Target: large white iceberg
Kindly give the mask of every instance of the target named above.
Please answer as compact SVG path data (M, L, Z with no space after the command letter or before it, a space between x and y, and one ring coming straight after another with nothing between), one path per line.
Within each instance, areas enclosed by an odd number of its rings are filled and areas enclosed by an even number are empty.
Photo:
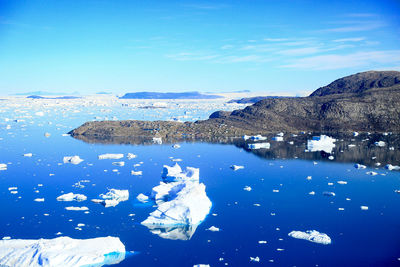
M61 266L65 267L86 266L100 266L120 263L125 257L125 247L119 238L109 236L90 239L74 239L67 237L61 237L50 239L26 240L22 239L0 240L0 266L22 266L26 267L47 266Z
M327 245L327 244L331 244L331 238L327 235L325 233L321 233L315 230L310 230L305 232L299 231L293 231L288 234L289 236L294 238L307 240L311 242Z
M212 204L205 191L205 185L199 182L198 178L199 170L195 168L188 167L186 172L178 171L182 169L176 164L174 167L164 166L164 170L163 177L168 177L167 180L174 181L176 182L162 182L157 186L153 188L150 198L157 204L157 209L151 213L147 219L142 222L143 225L150 226L159 226L166 227L190 225L197 225L202 222L210 211Z
M76 156L66 156L63 158L63 162L66 163L70 163L76 165L82 162L84 160L79 157L80 156L74 155Z
M325 135L321 135L319 136L315 136L310 140L307 141L307 147L308 151L312 152L319 151L323 151L327 153L332 153L332 151L335 146L334 142L336 142L336 139L333 138Z
M75 194L71 192L71 193L64 194L57 197L57 201L84 201L88 198L85 195L81 194Z

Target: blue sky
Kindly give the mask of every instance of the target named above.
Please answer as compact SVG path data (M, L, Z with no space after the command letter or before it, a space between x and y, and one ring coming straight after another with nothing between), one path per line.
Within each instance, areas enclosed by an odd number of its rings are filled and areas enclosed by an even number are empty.
M0 94L7 94L31 91L70 92L77 91L82 94L103 91L118 93L140 91L185 91L222 92L244 90L299 94L313 90L343 76L366 70L400 70L400 1L381 0L377 1L304 1L285 0L269 1L265 0L229 1L130 1L110 0L86 1L70 0L36 1L0 0Z

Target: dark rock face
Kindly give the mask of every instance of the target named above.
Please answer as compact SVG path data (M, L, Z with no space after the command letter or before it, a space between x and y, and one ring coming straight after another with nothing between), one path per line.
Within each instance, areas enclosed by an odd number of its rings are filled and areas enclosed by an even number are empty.
M251 97L238 99L234 99L227 102L230 103L235 103L244 104L255 103L261 100L271 98L282 98L278 96L257 96L255 97Z
M374 71L357 74L340 79L316 91L309 97L288 97L264 99L244 109L231 112L218 111L213 113L208 120L184 123L159 121L152 122L148 121L121 121L89 122L70 132L75 137L80 135L89 138L102 138L136 136L149 137L156 136L170 138L216 138L240 136L244 134L265 134L278 131L291 132L309 131L318 132L350 132L354 131L365 132L391 132L400 133L400 72L378 72Z
M361 93L369 89L380 88L384 88L391 87L396 85L400 87L400 72L394 71L368 71L348 76L337 80L326 86L320 88L313 92L310 96L323 96L335 94L352 93Z

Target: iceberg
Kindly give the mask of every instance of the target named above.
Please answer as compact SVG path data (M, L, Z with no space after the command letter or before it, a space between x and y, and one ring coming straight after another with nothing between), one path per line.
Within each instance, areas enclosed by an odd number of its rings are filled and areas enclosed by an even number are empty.
M396 166L389 164L388 163L385 167L386 169L391 170L400 170L400 166L394 165Z
M102 154L98 156L99 161L100 160L107 159L120 159L124 157L124 155L122 154L115 154L105 153L107 154Z
M270 147L270 143L255 143L253 144L248 144L248 149L260 149L264 148L265 149L269 149Z
M334 142L336 142L336 139L333 138L325 135L321 135L319 136L315 136L310 140L307 141L307 150L311 152L322 151L326 152L327 153L332 153L332 151L335 146Z
M288 234L289 236L294 238L307 240L311 242L322 244L326 245L331 244L331 238L327 235L325 233L321 233L315 230L310 230L305 232L299 231L293 231Z
M166 239L175 240L190 240L193 235L195 232L198 226L198 224L191 224L189 225L178 225L174 226L152 225L146 225L146 226L150 231L153 234L155 234L162 238Z
M84 160L79 157L80 156L74 155L76 156L66 156L63 158L63 162L66 163L70 163L76 165L82 162Z
M229 167L235 171L240 169L244 169L244 166L238 165L232 165Z
M84 201L88 198L85 195L81 194L75 194L71 192L71 193L64 194L58 197L57 196L57 201Z
M130 160L137 157L138 156L132 153L127 153L127 158Z
M7 164L1 163L0 164L0 170L7 170Z
M80 207L68 206L70 207L65 207L66 210L73 211L88 211L89 209L89 208L84 206Z
M282 136L275 136L277 137L273 137L272 140L280 142L284 140Z
M105 194L100 194L100 198L104 199L99 203L101 203L106 207L113 207L117 205L121 202L123 201L127 201L129 198L129 191L127 190L110 189L108 190L110 191Z
M137 200L143 203L144 203L148 202L149 198L149 197L141 193L136 197L137 199Z
M357 169L364 169L367 167L365 165L359 164L358 163L353 166Z
M210 211L212 204L205 191L205 185L199 182L199 169L190 167L187 167L184 173L178 164L172 167L165 165L162 176L164 180L170 182L160 182L160 185L154 187L150 197L157 205L157 209L150 213L149 217L141 223L150 228L154 226L170 227L196 225L200 224L203 221Z
M103 237L88 239L73 239L69 237L60 237L52 239L46 239L30 240L18 239L0 240L0 266L23 266L27 267L46 266L61 266L65 267L86 266L100 266L113 264L117 264L124 260L125 256L125 247L118 237Z

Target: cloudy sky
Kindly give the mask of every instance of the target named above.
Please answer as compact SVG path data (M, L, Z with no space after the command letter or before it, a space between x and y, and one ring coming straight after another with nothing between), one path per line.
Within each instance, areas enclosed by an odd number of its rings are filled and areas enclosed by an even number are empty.
M366 70L400 70L400 1L389 0L329 1L261 0L223 1L180 1L62 0L47 1L29 0L0 0L0 94L7 94L40 90L44 91L92 93L106 91L117 93L140 91L185 91L224 92L241 90L262 91L302 95L341 77Z

